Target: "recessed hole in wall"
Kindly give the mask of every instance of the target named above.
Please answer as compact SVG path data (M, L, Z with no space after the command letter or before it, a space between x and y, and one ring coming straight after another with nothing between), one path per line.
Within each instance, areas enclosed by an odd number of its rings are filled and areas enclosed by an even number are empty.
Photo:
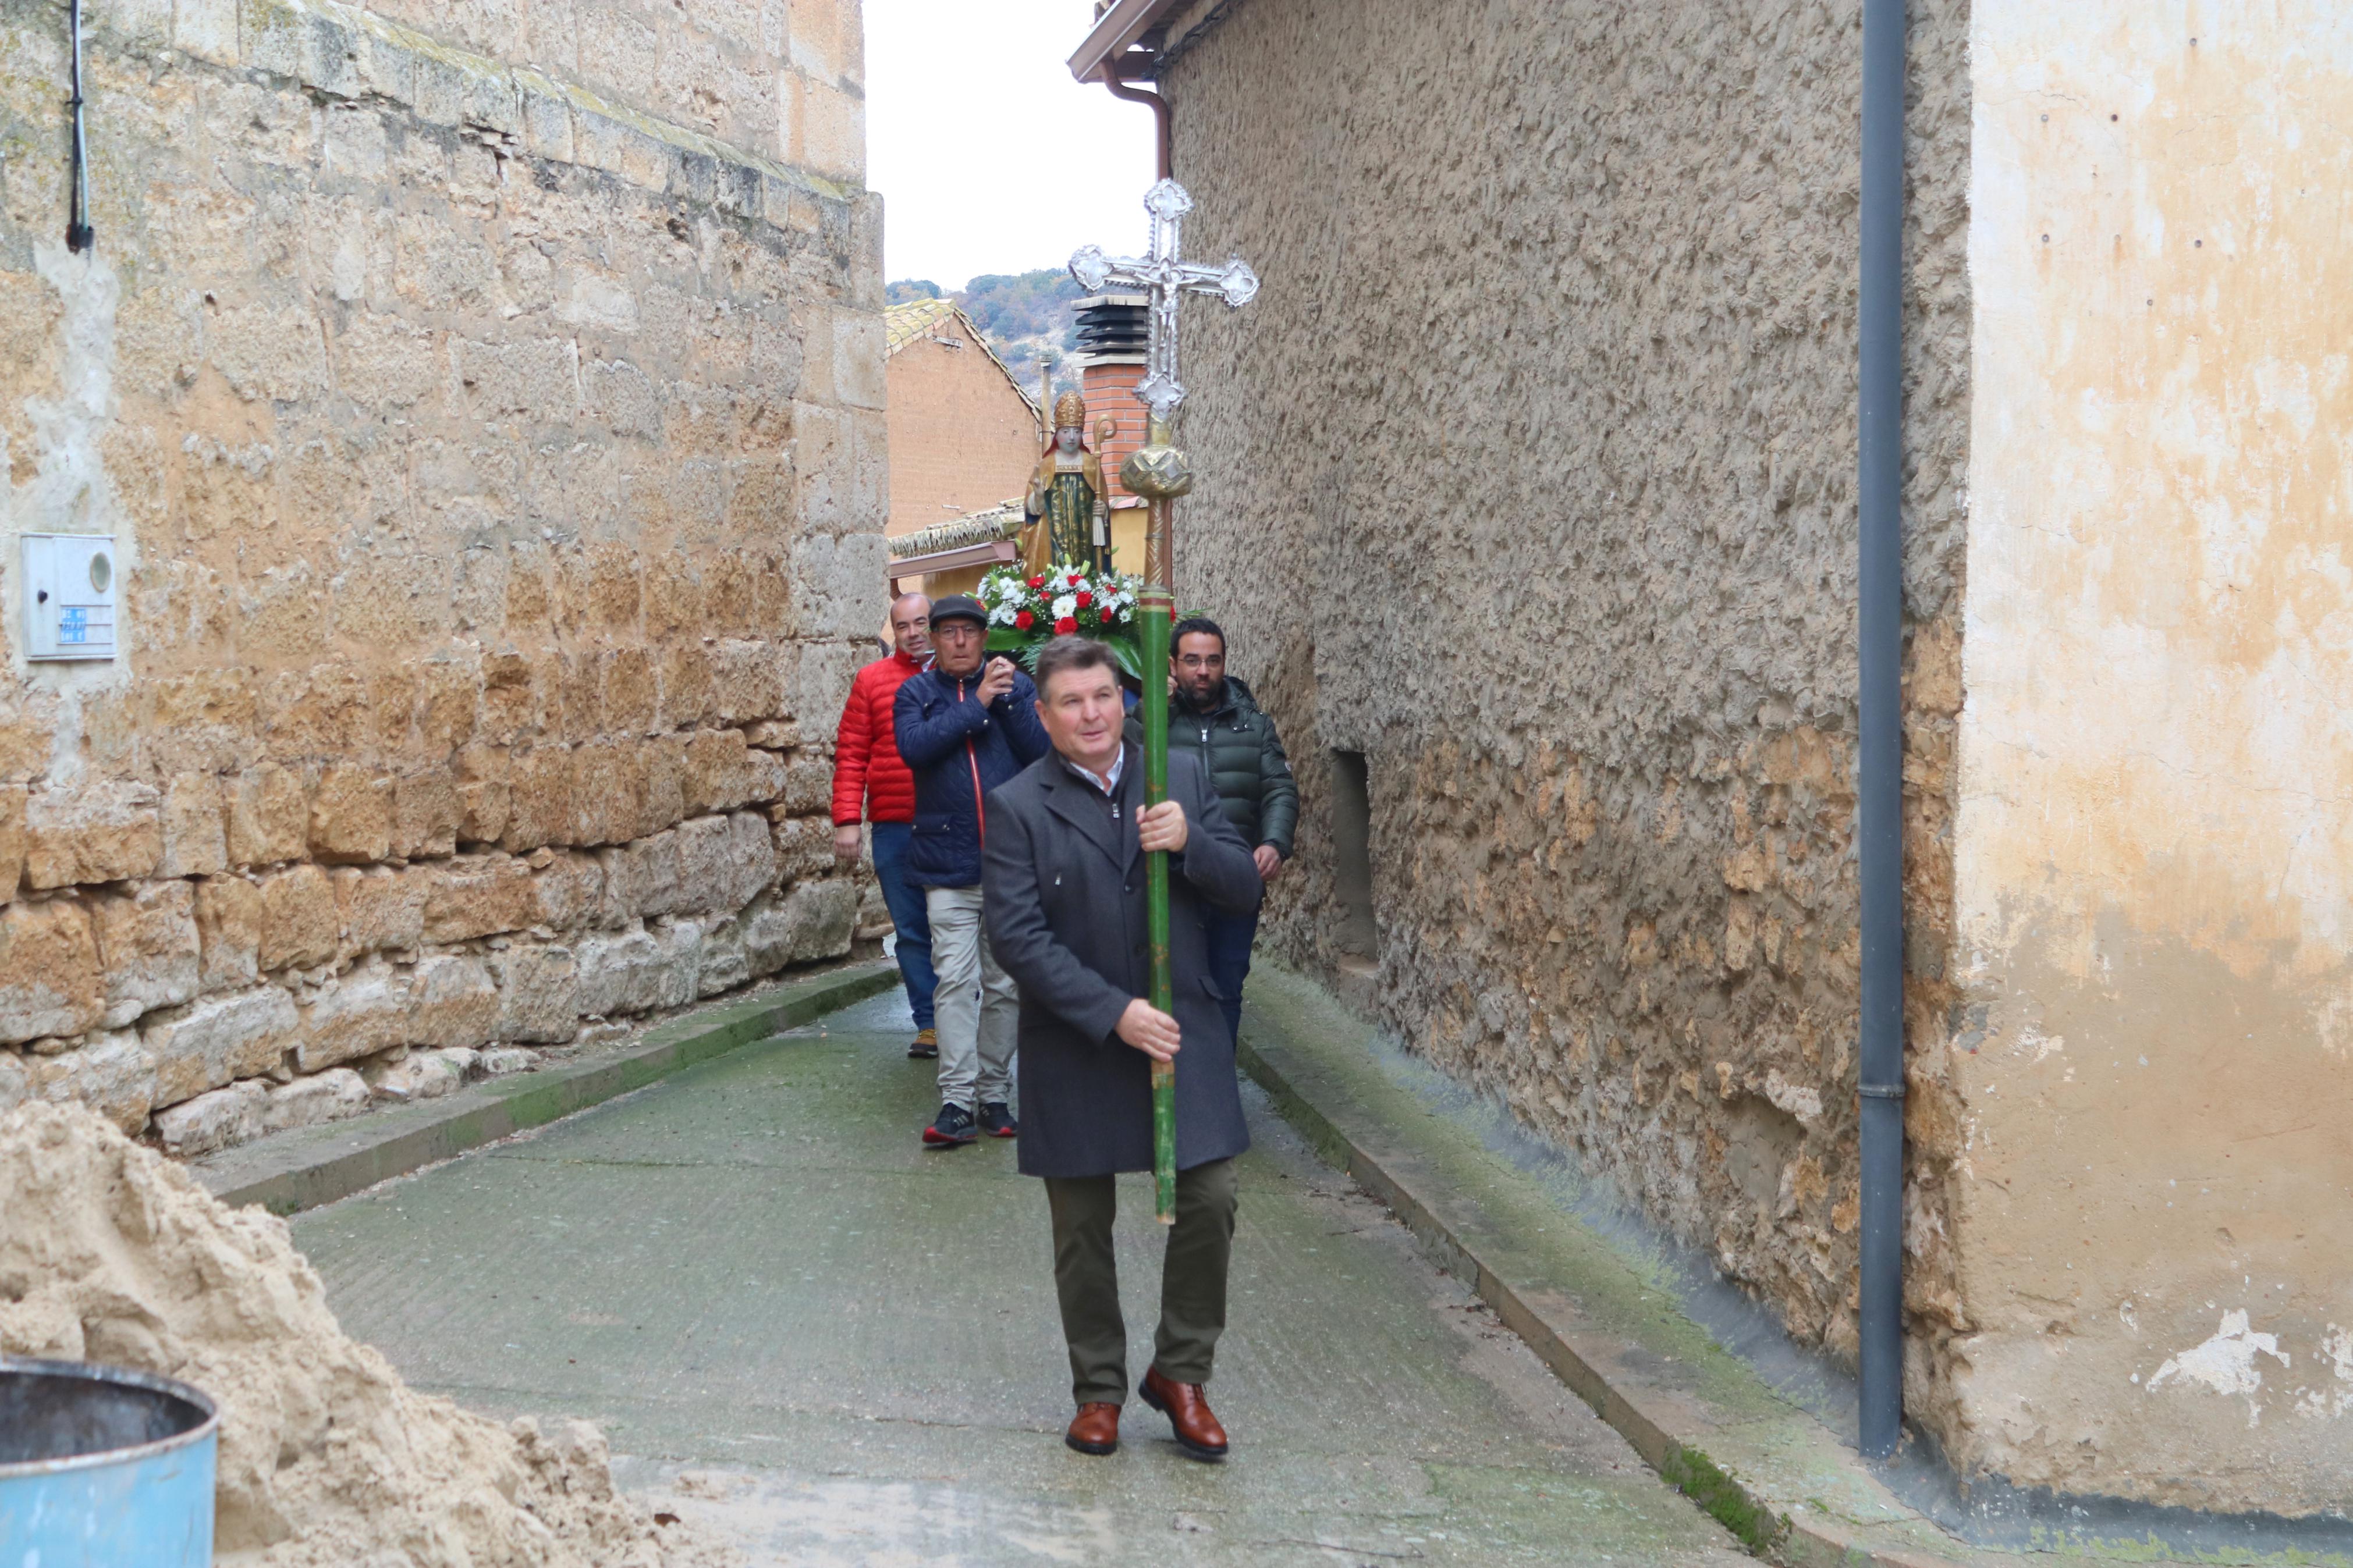
M1744 1097L1731 1109L1725 1130L1724 1170L1745 1197L1756 1205L1769 1206L1778 1203L1783 1171L1799 1156L1805 1142L1805 1129L1797 1118L1761 1099Z
M1377 959L1377 933L1374 915L1369 837L1370 823L1368 770L1362 752L1334 751L1331 754L1332 807L1335 901L1340 917L1335 943L1344 955L1373 962Z

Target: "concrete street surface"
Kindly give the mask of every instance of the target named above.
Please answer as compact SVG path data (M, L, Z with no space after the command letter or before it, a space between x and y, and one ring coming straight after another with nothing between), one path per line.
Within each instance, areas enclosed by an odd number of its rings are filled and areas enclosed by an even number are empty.
M1182 1458L1160 1416L1131 1399L1115 1457L1084 1458L1060 1442L1071 1406L1052 1291L1044 1196L1004 1142L926 1153L916 1136L934 1108L932 1066L904 1058L912 1025L898 993L705 1064L577 1117L296 1218L293 1226L348 1331L378 1344L413 1384L491 1415L586 1415L606 1426L628 1483L735 1542L760 1564L1560 1564L1725 1565L1749 1562L1728 1533L1659 1479L1459 1283L1432 1268L1387 1212L1328 1169L1246 1084L1255 1149L1245 1158L1229 1325L1209 1394L1235 1445L1222 1467ZM1161 1235L1138 1177L1122 1183L1122 1265L1134 1376L1148 1366Z

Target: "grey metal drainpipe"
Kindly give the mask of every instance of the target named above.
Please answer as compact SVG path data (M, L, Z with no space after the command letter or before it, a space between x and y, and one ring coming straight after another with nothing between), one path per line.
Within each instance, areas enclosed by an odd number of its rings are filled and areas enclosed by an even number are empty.
M1859 870L1861 889L1860 1197L1860 1448L1868 1458L1890 1456L1900 1439L1903 1410L1903 1302L1904 1019L1901 652L1903 630L1901 495L1904 160L1906 16L1905 0L1863 0L1859 308Z

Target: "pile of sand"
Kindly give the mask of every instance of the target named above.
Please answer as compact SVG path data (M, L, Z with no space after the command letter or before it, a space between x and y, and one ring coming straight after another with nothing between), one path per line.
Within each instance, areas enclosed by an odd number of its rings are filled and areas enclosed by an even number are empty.
M293 1247L285 1223L257 1209L232 1211L204 1192L187 1173L80 1107L29 1104L0 1119L0 1352L125 1365L180 1379L205 1390L222 1405L216 1548L220 1561L251 1568L702 1568L739 1561L615 1494L603 1438L588 1423L570 1423L550 1436L527 1420L503 1426L408 1389L378 1352L346 1337L326 1305L320 1279Z

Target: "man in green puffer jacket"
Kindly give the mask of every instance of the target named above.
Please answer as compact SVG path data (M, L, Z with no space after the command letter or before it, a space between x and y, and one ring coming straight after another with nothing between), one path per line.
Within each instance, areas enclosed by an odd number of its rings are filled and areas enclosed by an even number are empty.
M1229 820L1252 849L1261 880L1271 886L1292 854L1299 805L1296 783L1272 719L1259 708L1244 682L1226 672L1226 637L1215 621L1197 616L1179 621L1172 631L1169 748L1193 751L1219 795ZM1218 989L1229 1032L1238 1031L1242 986L1249 971L1260 911L1254 908L1248 915L1229 916L1211 909L1204 910L1211 982ZM1128 738L1141 744L1141 718L1130 715Z

